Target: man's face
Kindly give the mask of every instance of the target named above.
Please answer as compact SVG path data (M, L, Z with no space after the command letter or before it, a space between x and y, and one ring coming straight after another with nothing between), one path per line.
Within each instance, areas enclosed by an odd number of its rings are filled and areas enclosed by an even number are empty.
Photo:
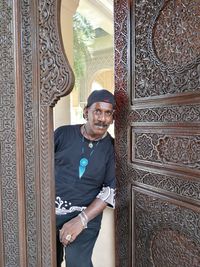
M86 117L88 118L87 123L87 127L88 133L94 136L99 137L103 136L112 122L113 122L113 108L112 104L103 102L95 102L97 103L93 103L89 108L86 108L84 112Z

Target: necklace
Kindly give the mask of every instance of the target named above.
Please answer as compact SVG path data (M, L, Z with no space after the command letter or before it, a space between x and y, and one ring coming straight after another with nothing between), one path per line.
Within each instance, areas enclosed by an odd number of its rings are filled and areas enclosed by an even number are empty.
M79 176L80 180L83 175L89 162L89 159L87 159L87 158L83 156L84 157L81 157L79 164ZM93 146L89 148L91 148L93 148L89 154L89 158L91 157L94 152L95 148L98 146L100 139L96 144L94 148ZM84 143L85 139L83 135L82 137L82 149L81 154L84 155L85 153Z
M91 140L88 145L92 150L93 147L93 142Z
M89 143L88 145L90 149L92 149L94 145L93 142L94 141L98 141L104 138L107 134L107 133L106 131L102 137L91 140L89 137L88 133L87 132L85 124L83 126L82 134L84 135L85 133L86 138L91 141Z

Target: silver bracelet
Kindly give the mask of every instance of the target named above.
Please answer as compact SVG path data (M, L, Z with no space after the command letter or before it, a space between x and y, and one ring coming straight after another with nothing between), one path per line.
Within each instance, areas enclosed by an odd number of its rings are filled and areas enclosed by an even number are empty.
M80 217L81 221L82 224L84 229L87 228L88 218L85 212L83 211L77 215Z

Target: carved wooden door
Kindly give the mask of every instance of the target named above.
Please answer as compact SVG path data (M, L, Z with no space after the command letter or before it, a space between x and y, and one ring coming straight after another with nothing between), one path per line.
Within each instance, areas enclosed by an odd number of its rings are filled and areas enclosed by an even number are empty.
M73 86L73 73L64 54L60 34L59 23L60 0L45 1L41 0L34 1L28 0L0 0L0 131L0 251L0 267L56 267L54 190L53 167L53 115L52 108L60 97L70 92Z
M115 52L117 109L116 128L116 147L118 182L116 218L117 262L116 266L121 267L131 266L150 267L167 267L200 266L200 107L200 0L156 0L152 1L142 0L129 1L119 0L115 2Z

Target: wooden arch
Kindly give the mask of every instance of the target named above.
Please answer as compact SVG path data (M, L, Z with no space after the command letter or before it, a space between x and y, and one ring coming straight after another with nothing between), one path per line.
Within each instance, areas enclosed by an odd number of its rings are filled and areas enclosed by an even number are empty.
M34 1L28 0L0 0L0 7L0 87L0 208L1 212L0 223L0 267L25 267L56 266L55 259L55 244L54 229L55 225L54 210L53 154L52 146L53 142L53 129L52 108L60 97L70 93L73 87L74 76L64 53L59 26L60 0L38 0Z

